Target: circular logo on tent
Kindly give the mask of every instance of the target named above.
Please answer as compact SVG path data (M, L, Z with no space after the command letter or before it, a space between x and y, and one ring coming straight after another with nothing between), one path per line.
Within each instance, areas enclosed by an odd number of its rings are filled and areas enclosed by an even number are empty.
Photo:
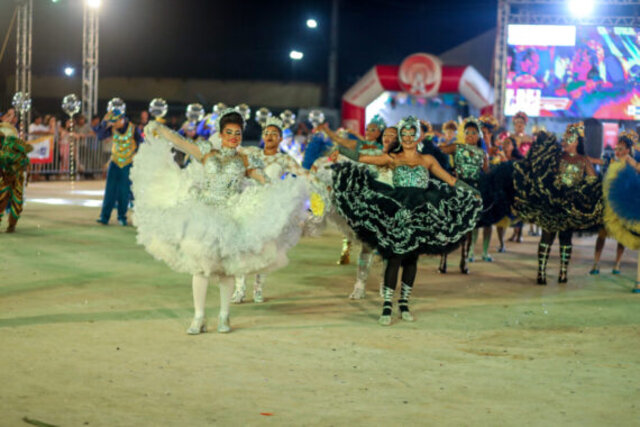
M399 70L399 82L402 89L406 92L416 96L434 96L438 91L442 77L442 63L438 58L432 55L424 53L417 53L406 58L402 63Z

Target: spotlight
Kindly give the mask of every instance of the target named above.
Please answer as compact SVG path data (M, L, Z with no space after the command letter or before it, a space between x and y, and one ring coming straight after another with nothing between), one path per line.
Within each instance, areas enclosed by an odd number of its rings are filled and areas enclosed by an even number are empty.
M88 6L95 9L99 8L101 6L102 0L86 0Z
M317 28L318 24L316 20L314 19L308 19L306 22L307 27L313 29Z
M293 49L290 53L290 58L294 60L301 60L303 57L304 56L302 52L294 50Z
M65 67L64 70L64 74L69 77L73 76L75 73L75 69L72 67Z
M571 14L577 17L585 17L591 14L594 8L595 4L595 0L568 0L568 7Z

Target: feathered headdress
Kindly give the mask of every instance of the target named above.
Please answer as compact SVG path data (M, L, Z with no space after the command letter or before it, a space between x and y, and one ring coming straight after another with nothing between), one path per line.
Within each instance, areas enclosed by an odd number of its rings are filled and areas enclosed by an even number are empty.
M401 120L398 124L398 130L401 135L402 130L409 128L415 128L416 132L414 139L416 141L421 141L421 130L420 121L414 116L410 116ZM402 139L400 134L400 141Z
M577 141L578 137L584 137L584 126L583 122L577 122L579 123L574 123L567 125L563 138L564 140L568 141L575 138Z
M377 125L380 131L383 132L386 127L387 127L386 123L382 117L378 114L377 114L373 116L373 117L369 123L369 124L373 124Z

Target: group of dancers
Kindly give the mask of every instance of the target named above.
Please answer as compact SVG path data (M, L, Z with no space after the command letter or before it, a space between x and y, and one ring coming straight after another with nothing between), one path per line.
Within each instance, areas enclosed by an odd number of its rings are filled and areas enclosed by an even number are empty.
M383 307L378 323L389 326L393 318L393 302L399 278L398 315L404 321L414 320L409 304L420 255L441 255L440 272L446 273L446 255L461 246L460 272L468 274L469 253L478 230L505 223L505 218L539 225L543 229L538 251L537 283L545 286L547 261L556 234L560 240L561 265L558 282L566 284L571 253L571 234L580 230L600 231L603 227L623 245L634 248L640 247L640 193L630 191L640 186L640 168L630 155L630 148L638 139L634 132L621 133L616 151L618 161L611 163L603 185L584 153L584 137L581 123L568 126L560 144L554 135L542 131L525 141L521 135L510 135L493 156L489 153L504 141L487 143L482 133L496 125L493 117L467 118L455 131L455 137L438 145L430 125L410 116L389 127L377 115L367 125L364 138L330 130L326 124L318 126L315 131L338 145L314 159L307 170L278 150L284 128L280 119L270 118L263 129L264 149L241 147L244 118L231 108L219 115L214 136L209 140L185 138L154 121L145 128L146 143L139 148L132 171L138 241L153 255L177 271L191 274L195 312L188 334L206 332L205 299L209 280L216 279L220 285L219 332L230 332L229 310L231 302L242 302L246 294L245 276L256 274L254 301L263 302L264 274L284 265L287 254L309 225L333 221L351 242L361 241L356 284L350 298L362 299L373 254L378 253L385 262L382 287ZM171 149L181 150L193 159L186 168L176 164ZM520 159L513 153L524 144L529 144L527 155ZM485 245L482 258L490 261Z
M461 247L460 272L467 275L478 230L483 229L483 261L492 261L488 248L492 226L497 226L502 250L505 227L526 223L539 225L543 231L538 247L537 284L547 285L546 268L553 242L558 235L561 261L558 283L567 283L573 231L599 232L593 275L599 273L597 262L607 235L619 241L618 258L614 272L619 271L620 247L640 248L640 165L631 157L639 136L633 131L620 133L615 150L616 157L601 180L584 151L584 127L579 123L569 125L560 142L547 131L525 136L526 114L516 115L516 132L497 139L492 136L498 124L492 116L470 117L459 124L450 121L443 126L444 136L438 141L429 123L408 116L392 127L377 115L366 126L365 136L331 130L325 123L314 129L325 150L313 150L315 158L305 159L306 169L279 148L285 126L279 118L269 118L263 126L263 148L241 146L246 119L233 108L220 112L210 139L184 136L154 120L144 128L144 143L118 111L109 117L109 130L120 135L114 140L112 186L108 178L105 203L99 222L106 223L115 203L126 212L123 183L131 178L137 240L151 254L176 271L192 275L194 317L187 333L198 334L207 331L206 296L210 280L219 282L220 302L217 331L230 332L229 305L246 299L246 278L255 275L253 301L262 302L266 274L287 264L287 252L296 245L302 233L319 233L326 222L334 222L345 235L341 262L347 262L350 247L358 240L361 244L356 281L350 299L363 299L373 256L379 253L385 264L380 291L383 301L379 324L392 324L394 298L400 278L400 289L397 304L400 320L414 321L409 304L420 255L440 255L439 273L447 273L447 255ZM2 180L0 201L5 202L7 191L17 192L12 178L25 167L27 145L0 127ZM184 158L176 162L175 151L184 152ZM634 292L640 292L640 268ZM127 222L119 208L118 220Z

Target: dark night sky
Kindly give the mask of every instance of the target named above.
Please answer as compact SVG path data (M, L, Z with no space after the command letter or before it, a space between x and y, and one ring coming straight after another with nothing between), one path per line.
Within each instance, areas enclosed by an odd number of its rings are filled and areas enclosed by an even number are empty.
M325 83L327 78L330 0L279 1L199 0L103 0L100 25L100 76L130 76L241 79L295 80ZM441 0L435 1L341 0L339 34L339 87L342 92L375 63L398 63L409 54L420 51L438 54L494 27L496 19L496 0ZM33 74L60 74L66 63L81 68L82 0L34 0ZM14 0L0 0L0 29L4 38L14 7ZM0 65L1 78L12 72L15 65L15 39L12 34L7 54ZM293 48L303 51L306 57L293 68L288 53ZM319 20L319 29L310 30L304 25L308 16Z

